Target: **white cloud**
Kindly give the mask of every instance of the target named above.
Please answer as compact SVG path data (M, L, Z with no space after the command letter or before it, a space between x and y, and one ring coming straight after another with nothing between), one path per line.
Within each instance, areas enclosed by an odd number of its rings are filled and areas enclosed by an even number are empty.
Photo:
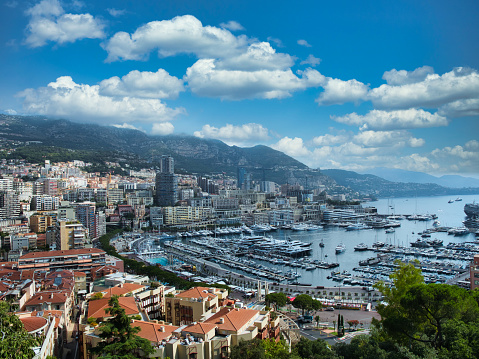
M425 142L423 139L417 138L412 137L410 133L406 131L362 131L353 137L352 141L357 144L362 146L369 147L384 147L399 148L407 146L408 147L419 147L423 146Z
M58 0L44 0L26 11L27 15L32 16L27 26L27 36L25 43L31 47L39 47L45 45L49 40L61 44L75 41L80 39L89 38L103 38L104 34L103 30L104 24L98 19L89 14L75 14L65 13Z
M184 91L183 80L177 78L168 74L164 69L160 69L156 72L142 72L135 70L120 78L116 76L100 82L99 95L111 96L149 98L172 99L177 98L180 92Z
M4 5L10 8L16 8L18 5L18 1L8 1L4 3Z
M447 104L440 107L438 111L439 114L444 116L451 117L475 116L479 115L479 98L469 99L455 101Z
M319 105L324 105L343 104L347 102L357 102L361 100L365 99L369 89L369 85L366 85L354 79L346 81L341 80L337 79L328 78L328 80L324 86L323 84L324 90L316 100Z
M217 69L214 59L201 59L188 69L185 78L192 92L200 96L209 97L218 97L224 99L236 100L250 98L260 98L269 99L290 97L292 92L318 86L323 83L325 77L317 71L312 69L307 69L300 73L301 77L294 75L290 69L284 70L274 70L270 71L266 70L250 71L233 71Z
M18 112L12 109L7 109L3 111L5 112L5 113L9 115L16 115L17 113Z
M376 108L395 109L418 107L435 108L454 101L479 98L479 73L473 69L459 67L451 71L440 76L436 74L428 74L423 81L395 86L387 85L383 85L370 91L368 98L371 100Z
M297 41L297 44L303 46L308 47L312 47L306 40L302 39L301 39Z
M328 134L320 136L314 137L312 141L314 145L320 146L324 146L337 145L345 142L349 140L349 136L343 135L333 135Z
M432 114L421 109L409 109L407 110L386 111L378 110L373 110L365 115L360 115L353 113L339 117L332 116L331 118L337 122L360 127L363 129L406 129L445 126L448 124L448 120L444 117L437 114Z
M434 74L434 69L429 66L424 66L419 68L418 68L413 71L399 70L399 71L395 69L388 71L384 73L382 78L387 81L388 85L394 86L401 85L410 84L424 81L429 74Z
M230 145L243 145L249 143L260 141L265 141L269 139L268 130L260 124L250 123L239 126L228 124L220 128L208 125L204 125L201 131L195 131L194 136L201 138L211 138L220 140Z
M132 125L128 123L123 123L122 125L118 124L112 124L111 126L115 127L116 128L128 129L137 130L144 132L143 130Z
M168 20L150 22L138 28L134 33L118 32L102 45L108 53L107 61L128 60L146 60L151 51L158 50L159 56L164 57L180 54L193 54L201 58L218 58L239 55L248 44L248 39L244 36L236 37L228 30L210 26L204 26L196 17L189 15L184 15Z
M95 121L108 124L115 123L119 121L130 122L141 121L146 122L169 121L186 111L182 108L170 109L158 99L145 99L130 97L117 98L99 95L99 85L76 84L70 76L63 76L44 87L36 89L27 89L17 95L24 98L23 107L26 112L36 114L60 117L81 121Z
M173 133L174 131L174 125L169 122L164 122L160 123L155 123L153 124L151 134L156 135L169 135Z
M242 31L246 29L239 23L235 21L228 21L230 22L220 24L221 27L227 29L231 31Z
M218 69L229 69L251 71L264 69L268 70L285 69L294 65L294 58L287 54L281 53L276 53L275 49L267 42L258 42L250 45L246 51L237 56L234 56L220 60L215 63Z
M277 143L269 146L288 155L296 158L299 157L299 158L309 156L311 153L305 146L302 139L297 137L293 138L287 137L283 137L285 138L280 139Z
M306 59L300 62L301 65L308 64L314 67L320 64L321 60L320 58L317 58L311 54L306 58Z
M107 10L110 15L114 17L118 17L124 15L126 12L126 10L122 9L108 8Z

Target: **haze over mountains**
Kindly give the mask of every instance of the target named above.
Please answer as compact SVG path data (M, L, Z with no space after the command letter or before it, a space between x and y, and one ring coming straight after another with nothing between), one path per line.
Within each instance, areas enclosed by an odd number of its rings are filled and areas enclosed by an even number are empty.
M152 167L159 156L164 154L175 156L176 167L179 171L202 174L224 173L235 176L238 167L243 167L252 173L254 179L271 181L281 184L286 183L302 185L308 189L324 186L331 189L337 186L349 187L353 191L366 196L370 194L380 197L418 195L437 195L479 193L479 180L456 176L444 176L440 178L421 173L387 169L379 169L372 174L360 174L351 171L310 169L306 165L283 153L266 146L260 145L248 148L227 145L219 140L203 139L186 135L151 136L137 130L78 123L65 120L54 120L41 117L0 115L0 139L15 140L39 146L54 146L73 150L92 151L98 155L98 160L107 158L111 161L127 162L134 166Z
M433 176L425 173L389 168L379 167L374 169L362 172L364 174L372 174L390 181L409 183L433 183L441 186L453 188L475 187L479 187L479 179L478 179L456 175L446 175L439 177Z

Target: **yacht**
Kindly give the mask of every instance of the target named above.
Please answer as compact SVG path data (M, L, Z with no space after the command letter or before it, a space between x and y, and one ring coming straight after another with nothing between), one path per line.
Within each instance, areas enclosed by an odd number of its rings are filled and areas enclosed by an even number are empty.
M346 246L342 243L341 243L337 245L335 249L335 253L338 254L342 253L346 250Z
M368 250L368 246L364 243L360 243L354 247L354 250L357 251L363 251Z

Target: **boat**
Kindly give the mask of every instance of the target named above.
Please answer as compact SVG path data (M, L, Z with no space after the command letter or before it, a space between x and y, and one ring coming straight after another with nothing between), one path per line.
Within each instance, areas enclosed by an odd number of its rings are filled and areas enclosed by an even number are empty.
M324 246L324 242L322 238L320 244L319 242L319 247L324 248L325 244Z
M346 250L346 246L342 243L340 243L336 246L335 251L335 253L338 254L342 253Z
M458 197L454 200L457 201L462 201L462 198Z
M470 204L466 204L464 207L464 211L467 217L479 217L479 204L478 204L474 202Z
M354 247L354 250L357 251L363 251L368 250L368 246L364 243L360 243Z
M389 228L385 230L385 233L394 233L395 231L395 229L393 228Z
M448 203L454 203L455 201L451 199L451 200L448 201Z

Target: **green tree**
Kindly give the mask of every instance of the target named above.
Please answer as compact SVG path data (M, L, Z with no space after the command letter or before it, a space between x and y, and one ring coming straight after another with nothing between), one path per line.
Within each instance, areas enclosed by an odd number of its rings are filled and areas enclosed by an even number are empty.
M241 340L238 345L232 346L229 355L229 359L287 359L291 358L288 348L283 341L276 342L274 339L269 339L263 340L256 338L256 339L248 341Z
M273 308L277 311L278 307L282 307L286 305L288 300L288 299L285 293L281 292L277 292L275 293L271 293L265 296L265 301L267 305L273 305Z
M339 357L331 349L325 341L321 339L314 341L301 337L298 343L295 344L292 349L293 354L300 358L309 359L334 359Z
M292 303L293 306L298 309L301 309L303 315L305 310L312 310L313 308L313 301L312 297L306 294L301 294L297 296L296 297Z
M14 357L21 359L33 358L34 354L33 350L30 348L41 345L41 340L31 335L24 329L23 325L18 316L9 312L9 304L3 301L0 301L0 358L12 358L14 352Z
M103 322L99 327L100 332L99 336L104 340L95 347L90 349L92 353L100 355L104 358L115 359L124 359L147 358L149 354L153 353L154 349L148 340L136 335L140 330L140 327L131 327L131 319L125 314L125 310L119 305L118 296L112 296L109 301L109 308L105 309L112 317Z

